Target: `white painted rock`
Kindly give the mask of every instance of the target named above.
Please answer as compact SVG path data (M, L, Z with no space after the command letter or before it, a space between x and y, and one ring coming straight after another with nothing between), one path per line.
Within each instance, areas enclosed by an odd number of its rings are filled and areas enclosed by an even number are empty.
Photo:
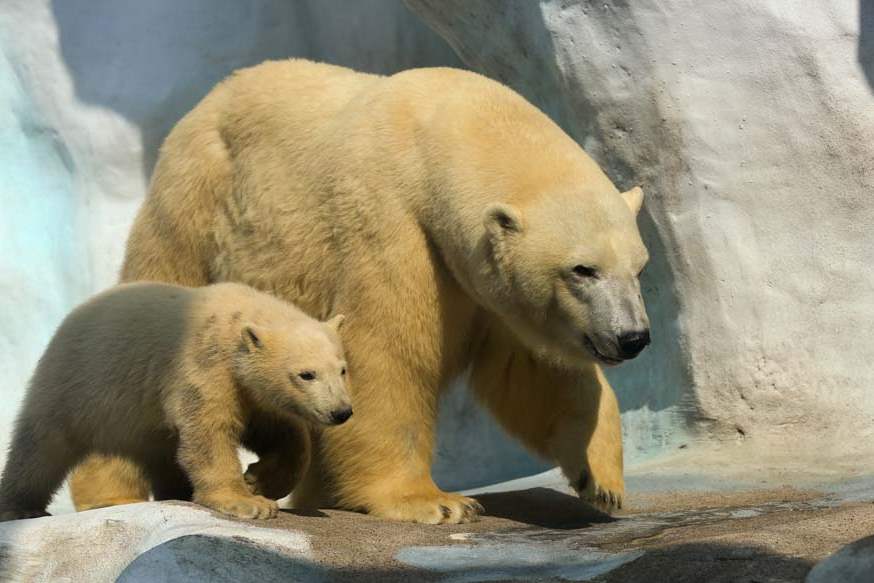
M810 2L779 0L690 3L686 1L631 2L404 0L454 47L469 67L515 87L557 120L599 161L621 189L640 182L648 194L641 224L653 258L643 280L655 342L639 359L612 372L625 414L629 454L660 444L676 445L678 412L720 437L780 436L796 447L799 439L815 435L818 452L834 444L846 453L859 444L871 444L874 413L874 344L866 335L874 326L874 198L874 42L874 10L870 1Z
M81 513L0 523L0 581L87 583L181 581L269 581L281 572L287 581L314 580L319 571L309 563L311 547L307 536L299 532L225 519L206 509L187 503L151 502L94 510Z

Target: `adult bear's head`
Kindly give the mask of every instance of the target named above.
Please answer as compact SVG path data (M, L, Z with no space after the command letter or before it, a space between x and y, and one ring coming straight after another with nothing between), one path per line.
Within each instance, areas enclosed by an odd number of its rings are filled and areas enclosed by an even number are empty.
M489 204L483 212L484 237L482 247L488 267L477 277L480 294L488 297L490 306L520 338L535 351L570 363L593 360L611 366L637 356L649 342L649 323L640 289L639 276L649 257L635 223L644 195L639 187L620 194L605 176L587 187L563 188Z

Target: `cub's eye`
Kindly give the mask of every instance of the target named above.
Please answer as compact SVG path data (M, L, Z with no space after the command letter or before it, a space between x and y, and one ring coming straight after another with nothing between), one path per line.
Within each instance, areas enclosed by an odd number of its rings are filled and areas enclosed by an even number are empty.
M314 372L310 371L305 371L300 373L299 373L298 377L303 380L306 381L311 381L315 379L316 378L316 374Z
M598 277L598 271L594 268L582 265L577 265L573 267L573 272L576 276L586 278L594 278Z
M340 372L341 375L345 376L346 372L346 368L344 367L343 367Z

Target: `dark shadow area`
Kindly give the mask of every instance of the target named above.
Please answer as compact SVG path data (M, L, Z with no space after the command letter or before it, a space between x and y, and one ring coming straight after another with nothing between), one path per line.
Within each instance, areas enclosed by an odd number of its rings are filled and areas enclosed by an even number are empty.
M14 567L11 563L11 559L10 546L7 544L0 544L0 581L16 581L16 574L14 570Z
M292 516L304 517L323 518L328 518L329 516L323 512L317 509L310 509L282 508L279 512Z
M814 563L805 559L777 554L763 547L748 545L689 543L648 550L643 556L612 571L601 579L602 583L652 583L658 581L677 583L748 583L778 581L802 581Z
M322 568L306 560L293 558L259 546L242 536L231 538L214 537L202 535L189 535L176 538L152 548L138 556L121 572L116 582L169 581L259 582L285 580L290 581L319 581L324 579L326 574Z
M860 22L858 52L858 59L867 80L872 89L874 89L874 1L870 0L860 0L859 15Z
M121 583L148 581L204 581L236 583L276 581L348 581L357 583L456 580L495 580L566 580L567 576L610 562L622 565L612 570L605 568L597 580L603 583L648 583L664 581L674 583L747 583L773 581L801 581L812 566L812 561L778 554L759 546L697 543L676 545L644 551L641 557L622 564L622 554L633 549L606 551L586 549L556 553L556 561L532 562L524 557L514 561L512 555L495 564L490 554L495 551L494 544L480 550L478 544L466 544L408 548L405 554L425 563L426 568L414 567L386 556L385 565L368 568L336 566L283 554L249 540L244 536L228 538L199 535L188 535L171 540L146 551L131 562L116 580ZM544 552L549 552L550 544L543 543Z
M595 524L613 523L616 519L589 506L576 497L547 488L533 488L525 490L475 495L475 497L485 508L485 516L501 518L538 527L561 530L571 530L585 528Z
M408 581L435 581L441 578L423 570L390 563L383 568L364 569L344 568L333 569L310 560L286 555L250 541L243 536L228 538L199 535L189 535L176 538L146 551L131 562L115 580L119 583L139 583L147 581L195 582L206 581L217 583L263 583L275 581L305 581L309 583L328 581L348 581L358 583L385 583Z

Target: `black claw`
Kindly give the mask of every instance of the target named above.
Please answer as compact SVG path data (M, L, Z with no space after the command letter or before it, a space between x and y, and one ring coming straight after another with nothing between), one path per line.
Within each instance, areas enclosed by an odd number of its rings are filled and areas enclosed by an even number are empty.
M451 515L451 511L449 507L442 505L441 504L440 508L443 518L449 518Z
M474 500L470 502L464 504L465 509L464 514L465 518L472 518L476 517L480 513L484 512L484 509L481 504Z

